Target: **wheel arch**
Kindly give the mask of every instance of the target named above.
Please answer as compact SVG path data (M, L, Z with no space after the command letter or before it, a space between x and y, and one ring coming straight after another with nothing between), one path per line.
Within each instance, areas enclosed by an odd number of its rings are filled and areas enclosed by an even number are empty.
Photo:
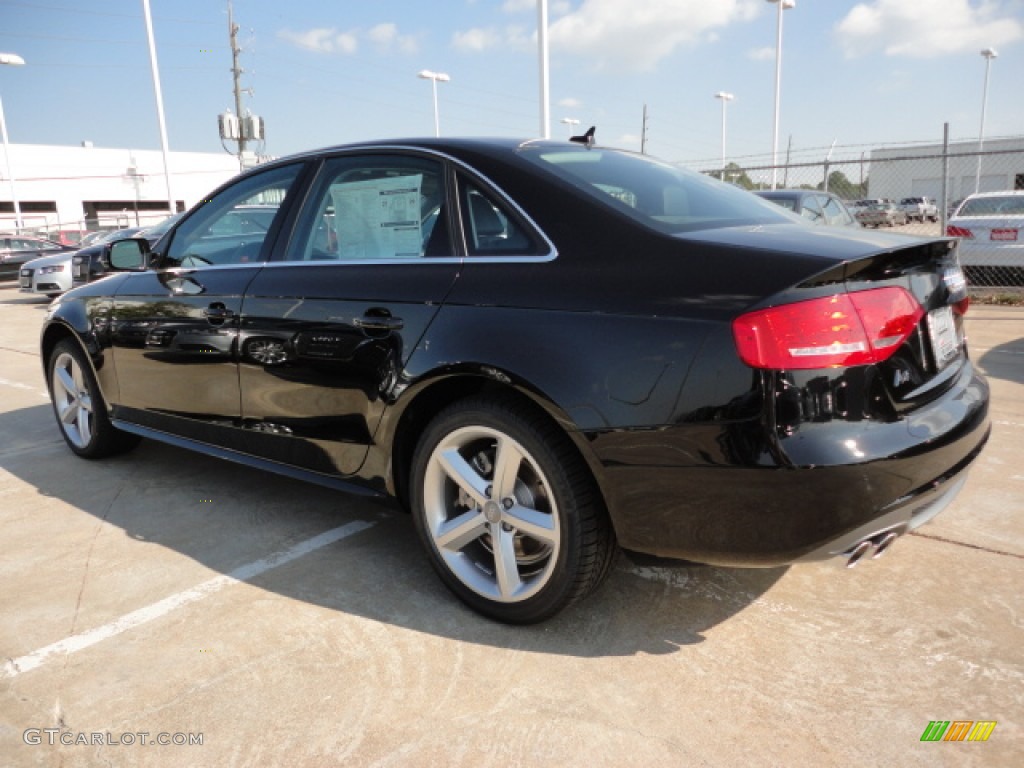
M390 446L389 486L391 491L404 509L409 509L409 481L416 445L427 426L440 411L457 402L474 396L487 395L529 410L550 423L564 437L567 444L586 466L591 480L603 501L608 498L601 480L600 466L595 455L588 449L585 437L576 429L566 412L541 392L523 382L514 381L506 374L488 367L476 370L467 370L434 378L407 395L405 404L389 423L382 424L384 446Z
M48 323L43 329L40 341L41 360L44 376L49 388L49 368L55 347L64 339L72 339L84 353L103 400L104 407L109 411L110 405L110 399L104 390L96 361L100 354L99 345L87 343L82 337L81 333L64 319L57 319Z

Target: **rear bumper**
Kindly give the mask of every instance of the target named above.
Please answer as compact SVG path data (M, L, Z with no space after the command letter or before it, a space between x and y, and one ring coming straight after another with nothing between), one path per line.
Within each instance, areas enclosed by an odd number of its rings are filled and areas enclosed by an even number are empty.
M799 442L800 462L795 464L765 427L755 422L718 426L700 425L604 435L592 440L603 464L602 479L619 542L625 549L652 555L726 566L771 567L840 555L865 538L889 530L902 533L926 522L957 496L968 469L989 438L988 385L967 362L953 387L909 418L886 423L872 421L816 423L788 438ZM845 450L848 463L835 460ZM692 461L669 465L682 457Z

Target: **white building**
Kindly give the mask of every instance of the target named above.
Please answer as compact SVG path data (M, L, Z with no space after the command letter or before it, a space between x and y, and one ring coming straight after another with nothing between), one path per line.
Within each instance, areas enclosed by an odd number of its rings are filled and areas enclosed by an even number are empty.
M12 195L12 181L24 229L53 233L144 225L158 221L168 214L168 184L164 173L163 154L156 150L110 149L93 147L87 142L81 147L16 144L9 145L10 169L0 162L0 231L15 231L16 219ZM177 211L189 208L239 171L237 157L225 153L169 152L170 188Z
M961 199L976 191L980 192L1024 189L1024 136L1008 139L987 139L983 142L979 165L979 146L977 141L951 143L949 147L947 182L947 196L949 201ZM870 157L868 197L897 200L910 196L927 196L939 201L942 193L943 148L940 144L872 150Z

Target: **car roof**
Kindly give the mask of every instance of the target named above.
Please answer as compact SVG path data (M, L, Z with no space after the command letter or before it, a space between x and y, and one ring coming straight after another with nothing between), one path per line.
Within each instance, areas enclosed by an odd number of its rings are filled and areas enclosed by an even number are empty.
M1005 190L1003 191L996 191L973 193L964 200L969 199L991 197L996 197L1017 196L1024 195L1024 190Z

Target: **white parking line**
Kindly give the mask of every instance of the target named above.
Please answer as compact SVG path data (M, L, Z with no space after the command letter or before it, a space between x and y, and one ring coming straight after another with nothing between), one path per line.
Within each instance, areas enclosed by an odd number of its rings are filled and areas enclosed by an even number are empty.
M34 386L28 385L18 382L0 378L0 387L7 387L35 392L45 399L49 400L49 396L47 392L41 390Z
M4 665L4 677L11 678L39 667L55 654L70 654L84 649L165 615L176 609L209 596L228 586L249 580L263 573L328 545L372 527L375 523L364 521L355 521L323 533L299 543L289 549L239 567L227 574L216 577L193 588L173 595L125 615L109 623L51 644L25 656L7 660Z

